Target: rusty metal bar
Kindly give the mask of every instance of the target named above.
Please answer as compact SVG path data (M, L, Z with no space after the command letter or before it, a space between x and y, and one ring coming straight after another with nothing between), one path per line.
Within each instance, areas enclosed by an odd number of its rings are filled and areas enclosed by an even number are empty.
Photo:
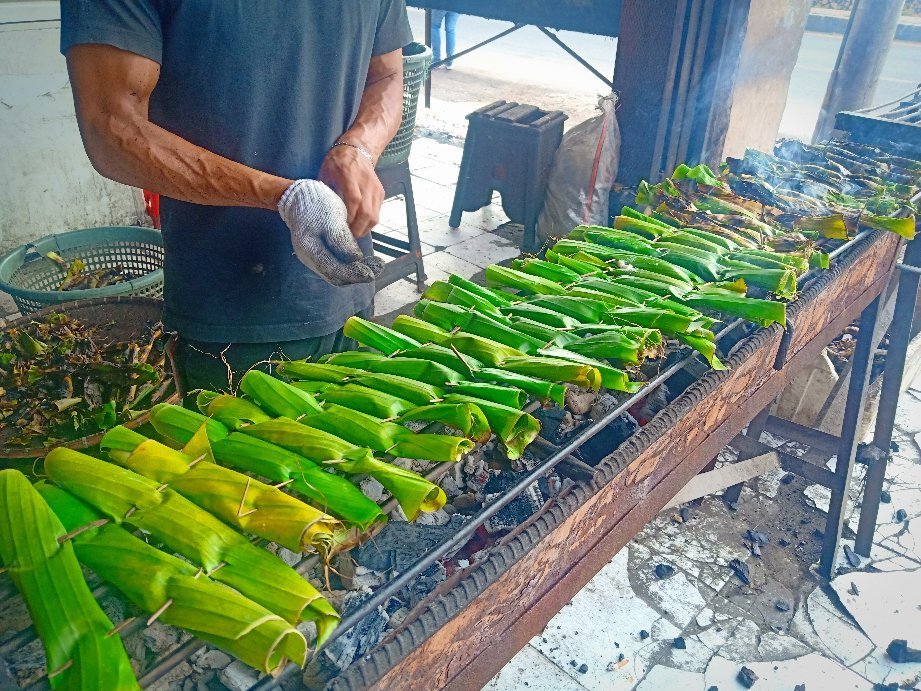
M795 441L801 442L811 447L833 455L837 453L840 445L840 437L816 429L774 416L769 416L766 423L766 430Z

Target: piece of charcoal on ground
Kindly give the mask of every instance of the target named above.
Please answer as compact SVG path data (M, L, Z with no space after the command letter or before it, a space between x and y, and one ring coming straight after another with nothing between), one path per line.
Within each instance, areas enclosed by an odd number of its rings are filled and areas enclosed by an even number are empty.
M813 536L818 539L820 540L824 539L824 532L817 528L813 530Z
M907 511L904 509L898 509L895 514L895 519L897 522L901 522L905 521L908 517Z
M804 684L798 684L794 687L794 691L806 691L806 685Z
M877 682L872 687L873 691L899 691L899 686L897 682L892 682L888 684L885 684L881 682Z
M740 670L737 676L737 679L744 687L749 689L753 687L758 678L754 671L749 668L743 666Z
M578 672L582 674L586 674L588 671L588 666L586 663L582 663L578 668Z
M655 568L655 576L661 580L669 578L674 574L675 570L673 566L663 563L659 563Z
M880 494L880 502L888 504L891 503L891 496L890 492L886 490L882 490Z
M746 586L751 584L749 567L746 563L734 557L728 564L735 574Z
M786 484L791 484L795 478L795 474L788 472L781 477L781 483Z
M786 612L790 610L790 605L784 600L777 600L775 603L775 609L781 612Z
M650 637L650 633L646 630L642 630L639 632L639 636L641 640L645 640L649 638Z
M786 547L790 545L790 541L784 538L780 538L778 541L778 545L782 547Z
M683 522L687 522L691 516L691 511L689 507L684 507L680 509L679 514Z
M857 596L860 594L858 586L853 582L851 582L850 585L849 591L852 595Z
M847 561L851 566L855 568L861 566L861 560L860 556L855 553L848 545L844 545L843 550Z
M596 466L608 455L639 429L639 425L634 418L626 412L607 425L593 437L585 442L574 454L579 459L591 466Z
M564 419L570 414L563 408L554 406L550 408L540 408L531 413L541 423L540 436L552 443L559 445L560 443L564 442L566 437L570 436L573 429L560 429Z
M921 662L921 650L917 650L909 647L906 639L893 639L887 647L886 651L891 660L897 663L906 663Z
M683 650L687 648L684 637L676 637L673 641L673 648Z
M751 542L763 546L769 544L769 537L766 533L755 531L748 529L745 534L745 538Z

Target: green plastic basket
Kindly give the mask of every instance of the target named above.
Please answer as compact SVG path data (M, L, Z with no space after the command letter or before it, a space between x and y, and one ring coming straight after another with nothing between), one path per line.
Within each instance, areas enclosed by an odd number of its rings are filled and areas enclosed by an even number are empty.
M413 42L403 48L404 85L403 110L401 124L397 133L385 149L378 162L377 167L382 168L399 164L408 160L412 144L418 103L420 91L432 61L432 50L423 44Z
M0 289L10 294L23 315L46 307L74 301L117 296L142 296L156 298L162 298L164 250L160 231L143 227L101 227L70 231L48 236L22 246L0 258ZM85 262L87 270L120 267L134 278L128 281L100 288L64 291L55 290L65 274L60 267L44 256L52 250L68 261L79 258Z

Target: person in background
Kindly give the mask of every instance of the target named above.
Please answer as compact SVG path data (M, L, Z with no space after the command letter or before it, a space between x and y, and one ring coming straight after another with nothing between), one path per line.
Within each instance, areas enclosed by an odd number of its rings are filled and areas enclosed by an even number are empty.
M79 127L87 153L95 169L108 178L160 194L165 257L164 324L179 334L176 362L185 391L200 388L226 390L250 367L276 357L313 358L349 346L341 328L351 315L370 315L375 278L384 264L372 255L369 231L377 222L384 196L374 165L401 123L403 100L402 48L412 40L404 0L337 0L333 2L255 2L243 0L61 0L61 48L67 60Z
M444 66L449 70L453 69L453 58L455 54L455 37L459 14L456 12L433 10L431 12L432 26L432 39L433 61L437 63L441 60L441 30L442 24L444 24L446 43L446 56L447 60Z

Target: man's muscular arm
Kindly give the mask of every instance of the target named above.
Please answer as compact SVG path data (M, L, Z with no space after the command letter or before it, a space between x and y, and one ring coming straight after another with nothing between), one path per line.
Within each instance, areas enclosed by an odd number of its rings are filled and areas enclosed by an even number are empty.
M374 171L374 165L399 128L402 117L403 101L403 71L402 50L397 50L371 58L366 84L355 121L339 140L361 147L369 152L375 160L369 161L357 150L349 146L336 146L326 155L318 177L335 190L344 200L348 213L348 222L353 235L360 237L365 235L377 224L384 195L383 189Z
M122 183L151 190L172 198L204 205L257 207L276 210L280 198L293 181L257 170L210 152L150 122L148 118L149 97L159 78L160 68L156 61L104 44L80 44L70 48L66 55L79 127L86 151L95 169L102 175Z

